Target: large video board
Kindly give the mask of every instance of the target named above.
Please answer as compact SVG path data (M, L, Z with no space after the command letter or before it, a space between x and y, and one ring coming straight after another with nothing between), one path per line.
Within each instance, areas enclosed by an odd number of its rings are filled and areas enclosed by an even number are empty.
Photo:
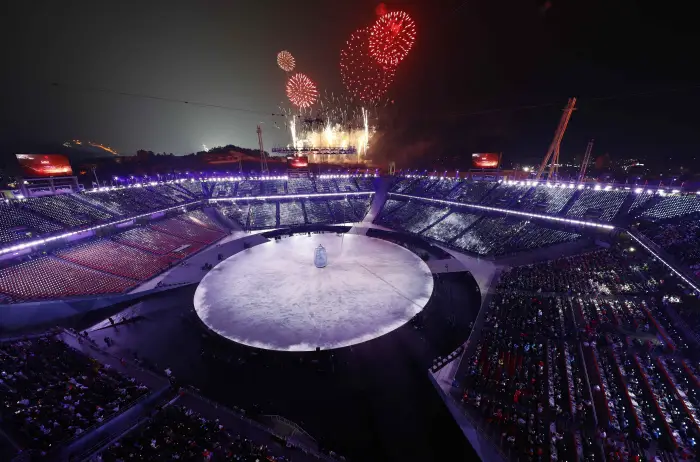
M472 156L472 167L480 169L495 169L499 167L501 157L499 153L473 153Z
M68 158L62 155L52 154L15 154L22 170L24 176L28 178L55 177L72 176L73 173Z

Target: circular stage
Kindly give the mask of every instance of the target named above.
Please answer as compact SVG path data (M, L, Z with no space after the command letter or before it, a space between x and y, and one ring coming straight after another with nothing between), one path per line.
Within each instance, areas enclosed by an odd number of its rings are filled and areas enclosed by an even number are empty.
M350 346L379 337L402 326L422 310L433 292L433 277L428 267L418 256L398 245L382 240L359 235L313 234L287 237L277 241L273 240L238 253L218 265L203 278L195 292L194 303L198 316L211 330L235 342L262 349L285 351L312 351L319 347L324 350ZM327 266L319 269L314 265L314 251L321 244L327 251Z

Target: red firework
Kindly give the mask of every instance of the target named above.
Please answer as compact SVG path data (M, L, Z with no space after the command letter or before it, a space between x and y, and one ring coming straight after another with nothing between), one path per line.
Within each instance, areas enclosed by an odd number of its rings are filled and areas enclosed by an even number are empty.
M305 108L310 106L316 101L318 94L315 84L304 74L298 73L290 77L286 85L286 93L291 103L301 108Z
M415 24L411 17L406 13L402 11L394 11L379 17L371 29L369 40L369 53L381 64L391 66L395 66L406 57L412 46L415 40L416 34L416 29Z
M386 94L395 74L394 67L381 65L371 56L367 55L367 50L370 34L369 27L355 31L341 51L340 58L341 75L343 83L350 93L361 102L369 104L377 104Z

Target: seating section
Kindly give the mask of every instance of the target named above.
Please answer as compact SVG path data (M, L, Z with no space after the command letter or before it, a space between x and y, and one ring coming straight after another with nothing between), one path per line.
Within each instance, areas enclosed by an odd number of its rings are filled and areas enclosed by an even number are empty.
M89 242L79 244L57 251L55 255L65 260L104 272L142 281L147 280L158 274L169 267L175 259L162 255L157 255L107 239L100 239Z
M426 203L416 202L409 202L398 214L394 214L392 219L386 223L395 228L411 233L418 234L432 224L441 219L450 212L449 207L439 207L430 205Z
M609 222L616 216L629 193L628 191L620 190L601 191L591 190L583 190L566 214L569 217L585 218L603 222Z
M432 198L445 199L449 194L455 187L460 184L460 180L449 178L442 178L435 181L432 186L428 192L428 196Z
M0 202L0 243L9 243L34 238L38 236L50 234L64 230L63 226L43 218L23 208L21 203L8 203Z
M191 220L186 221L178 217L174 217L158 221L152 224L151 227L156 230L192 241L196 243L205 244L210 244L220 239L225 236L225 232L207 228L196 223Z
M639 228L646 236L676 258L678 262L691 269L698 277L700 272L700 213L693 213L662 221L641 223Z
M273 228L277 226L277 203L271 202L257 202L250 204L250 218L249 222L250 228L254 229Z
M0 413L3 417L0 424L3 430L24 447L46 454L51 453L64 442L80 435L90 428L121 412L137 399L149 392L148 388L135 380L100 364L71 348L58 338L49 336L0 344Z
M149 252L156 255L166 255L171 254L177 257L182 258L202 248L202 244L196 243L173 235L157 231L147 226L134 228L119 233L112 237L116 242Z
M312 180L308 178L289 178L287 182L287 190L289 194L311 194L317 191Z
M316 192L321 193L337 193L338 189L337 185L334 180L329 178L321 179L323 178L318 178L314 180Z
M410 187L416 183L420 180L417 178L399 177L390 190L393 192L407 194Z
M412 195L425 196L429 196L429 190L440 180L433 178L428 178L420 178L414 181L405 187L403 193Z
M234 203L230 205L226 205L219 203L219 208L222 214L226 217L240 225L242 228L247 229L250 210L251 206L248 202L242 202L238 203Z
M289 200L256 202L250 203L242 202L235 204L217 204L222 214L235 221L245 229L259 229L274 228L280 226L301 226L307 224L327 224L360 222L368 212L371 201L371 196L362 197L351 196L326 199L322 198L312 198L290 201Z
M521 209L537 213L553 215L559 213L566 205L575 193L575 189L549 187L543 185L539 185L532 190L521 202Z
M368 177L355 177L355 180L358 186L358 190L361 191L373 191L374 189L374 178Z
M460 249L480 255L495 255L505 253L505 242L518 233L524 228L527 222L523 220L516 220L505 217L484 217L453 242L454 246Z
M185 407L174 405L166 408L142 426L136 429L102 452L101 460L105 462L118 462L136 459L136 454L139 460L182 460L186 461L205 460L228 460L245 462L287 460L273 457L267 447L258 442L233 435L216 420L210 420Z
M449 207L439 207L431 203L417 200L401 201L389 199L380 213L375 222L384 226L430 238L461 250L483 256L497 256L571 241L581 238L580 234L562 230L546 228L526 220L522 220L506 217L489 217L457 211Z
M460 212L452 212L423 232L422 235L446 244L450 242L461 234L480 218L480 216L472 214Z
M354 178L348 178L343 177L335 179L336 187L337 191L342 192L355 192L359 190Z
M77 227L95 224L99 222L112 219L118 215L94 207L70 194L64 194L35 198L30 198L23 202L23 207L31 211L49 218L68 227Z
M305 199L303 203L306 211L307 220L309 224L318 224L331 223L334 221L329 208L329 201L324 200Z
M342 199L328 200L328 204L335 223L350 223L362 221L369 205L370 201L352 198ZM361 211L364 206L364 213Z
M478 203L482 201L488 193L499 184L494 182L478 181L473 182L463 181L448 194L447 199L467 203Z
M239 182L235 181L217 181L213 187L211 197L215 198L224 197L233 197L237 195L236 191L239 184ZM241 196L250 195L252 194L243 194L242 192ZM250 190L246 191L250 193Z
M539 291L546 292L553 292L595 294L625 294L644 293L651 286L656 284L652 281L645 281L634 267L626 265L619 250L601 250L595 252L549 261L528 266L517 267L510 270L507 277L503 278L503 284L507 284L507 289L533 292Z
M172 204L177 204L190 202L192 198L172 185L167 184L148 185L148 189L154 192L171 200Z
M110 275L87 268L50 256L44 256L12 266L0 270L0 292L10 297L14 302L53 298L62 298L76 296L95 295L124 292L138 283L134 280Z
M273 195L282 195L286 194L285 181L283 180L266 180L261 182L261 191L262 195L268 196Z
M180 215L178 218L187 222L190 222L203 227L208 228L215 231L224 231L224 229L221 224L220 224L210 217L202 210L194 210L184 214Z
M574 241L582 237L580 234L571 232L543 227L529 221L521 230L520 233L513 235L509 241L504 246L503 253L510 253L530 249L543 248L551 245Z
M189 204L210 196L214 198L262 196L282 196L288 194L312 194L318 191L339 194L347 192L370 191L374 190L374 177L339 176L332 178L303 178L229 181L225 180L205 184L198 180L193 180L143 185L135 185L112 189L105 189L73 194L51 195L20 200L0 202L0 244L22 241L74 229L78 229L116 220L163 210L182 204Z
M638 209L646 208L647 204L654 196L653 194L646 192L642 192L640 193L636 193L632 203L627 211L630 216L636 216L638 212Z
M700 195L692 194L686 195L676 195L664 197L648 206L639 216L652 221L662 220L684 215L700 212Z
M510 208L512 204L514 205L524 197L532 188L532 186L520 184L508 184L504 182L495 187L485 198L482 202L482 204L495 207Z
M281 201L279 204L279 222L280 226L297 226L305 224L304 212L300 201Z
M376 223L392 228L396 228L400 229L407 220L411 219L417 207L420 207L423 203L419 201L397 201L389 199L385 204L379 215L375 220Z
M383 205L377 220L387 219L392 213L400 208L405 206L409 202L407 201L401 200L387 199Z
M255 180L245 180L239 182L236 195L240 197L254 196L258 196L262 195L262 188L261 181Z
M657 460L677 461L696 459L696 440L700 435L697 392L700 388L696 366L683 355L696 356L685 340L687 336L671 322L665 308L657 304L659 294L675 288L678 280L669 285L659 282L669 273L645 253L624 251L624 242L612 248L528 266L512 268L501 275L482 322L473 333L455 380L462 388L460 396L465 412L479 421L483 432L496 435L502 449L520 461L519 455L537 455L537 460L643 460L653 444Z
M205 193L203 187L203 182L196 180L191 180L187 181L182 181L177 183L176 185L184 190L195 199L201 199L205 197Z
M173 198L158 194L155 194L147 188L139 187L129 187L120 189L105 191L92 192L84 194L84 197L92 201L100 203L105 209L109 210L113 213L125 216L146 213L174 206L178 204Z
M354 217L353 222L359 222L363 221L369 210L373 199L369 196L361 197L356 196L352 196L347 199L352 206L354 213Z

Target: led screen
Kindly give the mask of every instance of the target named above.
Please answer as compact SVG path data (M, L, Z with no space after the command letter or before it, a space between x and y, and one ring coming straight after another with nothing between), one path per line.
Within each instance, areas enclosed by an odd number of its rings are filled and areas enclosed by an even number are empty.
M28 178L47 177L72 176L72 170L68 158L62 155L50 154L15 154L22 170L24 176Z

